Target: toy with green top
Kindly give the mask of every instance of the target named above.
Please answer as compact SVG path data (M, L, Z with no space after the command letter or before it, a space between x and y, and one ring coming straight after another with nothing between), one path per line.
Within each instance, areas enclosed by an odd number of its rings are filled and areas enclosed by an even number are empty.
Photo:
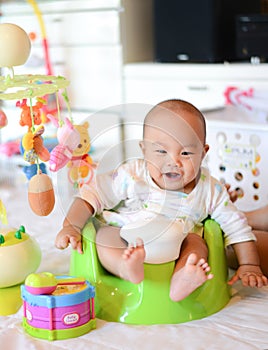
M41 251L35 239L25 232L25 227L21 225L19 229L8 228L0 230L0 265L1 269L0 278L0 315L7 315L12 314L18 311L22 304L20 296L20 284L23 283L27 275L35 271L39 267L41 260Z

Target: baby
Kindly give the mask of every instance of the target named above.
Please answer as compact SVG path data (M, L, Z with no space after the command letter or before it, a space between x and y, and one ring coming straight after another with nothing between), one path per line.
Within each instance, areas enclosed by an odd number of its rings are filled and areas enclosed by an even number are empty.
M82 187L80 193L80 198L76 198L70 208L61 230L56 237L56 247L63 249L70 245L82 254L82 245L81 230L91 215L102 214L108 223L98 230L96 240L98 256L103 266L112 273L134 283L140 283L144 277L144 262L155 263L177 260L170 284L170 298L176 302L183 299L213 276L207 263L208 249L202 235L202 221L209 216L219 223L224 233L225 246L232 245L240 265L228 284L232 284L240 279L245 286L260 287L267 284L267 279L262 273L254 236L243 213L239 212L229 198L228 192L201 164L209 148L206 142L206 129L205 120L201 112L191 104L185 101L173 99L161 102L149 111L144 121L143 139L140 144L144 159L135 159L122 164L114 171L108 174L96 174L94 181ZM117 212L112 214L107 210L115 207L123 201L124 205L120 207Z

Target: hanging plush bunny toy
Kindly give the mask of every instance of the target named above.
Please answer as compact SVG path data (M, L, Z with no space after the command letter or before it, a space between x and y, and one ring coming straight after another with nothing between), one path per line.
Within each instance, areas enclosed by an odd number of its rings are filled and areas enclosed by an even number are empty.
M31 48L31 44L27 33L20 27L14 24L8 23L2 23L0 26L0 67L9 69L9 74L0 81L4 80L4 87L15 86L19 88L20 83L24 88L26 84L30 88L23 90L18 89L16 93L9 95L1 92L2 98L10 99L14 99L18 96L28 96L29 102L27 106L27 99L23 97L22 101L17 103L18 107L22 108L20 125L24 126L28 126L28 130L22 141L22 145L24 149L24 157L30 164L37 163L37 174L30 179L28 190L28 198L31 209L38 215L45 216L49 214L54 209L55 199L54 192L51 179L46 174L42 174L39 168L39 158L44 161L49 161L49 151L44 147L41 135L43 134L45 128L41 125L40 111L42 104L41 99L37 98L34 106L32 97L38 87L40 92L43 87L39 88L34 82L34 76L30 79L26 76L14 76L13 66L23 65L27 60L29 56ZM35 125L40 125L37 129Z

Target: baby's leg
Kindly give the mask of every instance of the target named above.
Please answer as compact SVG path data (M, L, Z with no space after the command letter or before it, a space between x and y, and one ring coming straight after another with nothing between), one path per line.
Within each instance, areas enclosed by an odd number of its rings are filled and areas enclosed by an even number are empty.
M203 284L206 280L213 278L213 274L206 274L211 270L207 262L208 249L203 239L199 236L195 234L189 234L184 241L182 245L181 250L180 256L178 260L171 280L170 291L170 298L174 301L179 301L183 299L193 292L197 288Z
M106 226L99 229L96 236L96 240L98 256L103 267L113 274L118 276L133 283L140 283L144 278L144 266L145 252L143 242L141 239L137 239L136 246L130 245L128 248L126 244L120 237L120 229L112 226Z

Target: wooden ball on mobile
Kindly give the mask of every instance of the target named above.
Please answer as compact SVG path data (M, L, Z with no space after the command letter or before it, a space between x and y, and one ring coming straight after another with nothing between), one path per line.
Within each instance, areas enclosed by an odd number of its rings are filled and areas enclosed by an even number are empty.
M34 213L40 216L46 216L50 214L54 207L55 203L55 198L53 186L52 182L49 176L40 172L39 172L30 179L28 187L28 199L30 206Z
M30 54L31 48L31 43L29 38L26 32L20 27L14 24L10 23L1 23L0 26L0 67L10 67L22 65L26 62Z

